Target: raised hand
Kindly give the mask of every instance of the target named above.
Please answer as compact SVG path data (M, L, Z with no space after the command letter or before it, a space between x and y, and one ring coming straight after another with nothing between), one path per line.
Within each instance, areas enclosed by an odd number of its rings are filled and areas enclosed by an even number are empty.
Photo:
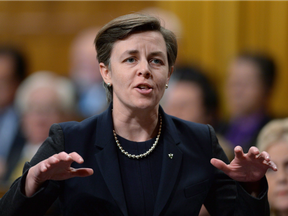
M29 169L26 179L25 188L25 192L26 196L32 196L46 180L64 180L75 177L84 177L89 176L93 174L93 170L89 168L83 168L75 169L71 167L71 162L76 162L80 164L84 162L83 158L79 154L75 152L69 154L65 152L61 152L52 156L47 159L40 162L34 166Z
M260 180L266 173L267 169L271 168L272 170L277 171L276 165L271 161L268 153L264 151L260 153L257 147L252 147L250 148L247 154L244 154L242 148L238 146L234 148L235 157L230 164L226 164L222 161L218 159L214 158L211 159L211 164L217 168L221 170L231 178L237 181L242 182L256 182Z

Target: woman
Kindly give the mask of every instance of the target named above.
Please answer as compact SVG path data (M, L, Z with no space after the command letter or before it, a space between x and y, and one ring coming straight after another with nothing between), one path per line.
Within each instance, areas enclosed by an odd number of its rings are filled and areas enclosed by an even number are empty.
M278 167L278 171L274 172L270 170L267 173L267 180L269 184L268 198L271 205L271 215L276 216L288 216L288 118L285 119L273 120L264 127L261 131L259 135L257 144L260 150L264 150L268 152L275 163Z
M2 198L0 208L4 215L41 215L58 196L61 200L64 215L198 215L203 202L211 215L247 215L247 211L254 215L269 215L269 207L266 196L267 186L265 172L270 167L276 170L276 166L269 160L269 155L265 152L259 154L259 150L253 147L245 156L240 148L235 149L236 156L230 165L226 165L227 158L219 146L212 127L184 121L165 114L159 104L172 73L177 53L177 44L174 34L162 27L156 18L144 15L131 14L114 19L100 30L95 40L100 69L111 105L104 113L87 119L80 123L71 122L52 125L50 135L30 162L25 164L23 176L15 182L8 193ZM222 169L225 174L213 166Z

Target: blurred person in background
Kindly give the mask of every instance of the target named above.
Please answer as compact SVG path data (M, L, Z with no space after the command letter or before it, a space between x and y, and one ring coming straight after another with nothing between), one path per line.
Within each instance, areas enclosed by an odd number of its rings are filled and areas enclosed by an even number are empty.
M76 36L71 45L70 56L70 76L76 88L78 100L77 101L77 109L79 114L81 118L89 117L95 114L98 114L107 108L108 106L105 95L105 90L103 86L103 81L99 71L99 64L96 57L95 48L93 43L96 35L99 29L96 27L92 28L89 28L82 31Z
M166 93L163 106L167 113L168 114L172 115L185 120L205 124L211 124L217 131L218 119L218 106L219 104L217 92L216 90L208 78L201 69L195 67L190 66L190 67L175 67L174 77L173 81ZM217 134L218 141L230 161L233 159L234 153L230 148L226 140L221 136ZM207 210L203 205L200 211L199 216L208 216L210 215Z
M163 105L167 113L182 119L193 122L212 125L215 129L217 131L218 122L219 118L218 113L219 104L218 95L216 90L212 83L200 68L196 67L188 66L182 67L175 67L174 77L169 89L168 88L165 97L164 95ZM233 159L234 154L229 147L227 142L221 135L217 134L218 139L221 146L225 152L229 160Z
M22 169L25 161L29 161L36 152L40 146L47 137L49 132L49 129L53 123L58 123L72 119L75 108L75 92L72 83L66 78L57 75L52 72L42 71L34 73L25 79L20 85L16 94L15 103L16 108L18 109L21 117L21 128L26 141L21 144L23 145L12 146L7 162L7 171L5 176L5 180L13 181L22 174Z
M14 107L13 100L14 102L15 93L19 85L24 78L26 74L26 62L23 54L19 50L15 48L10 46L2 45L0 48L0 181L5 173L6 161L7 157L10 149L13 144L17 145L18 141L23 139L19 130L19 121L18 114Z
M271 119L268 113L268 108L270 96L272 92L272 89L276 74L275 69L276 67L274 61L268 56L256 53L243 52L236 57L229 66L227 85L226 89L228 106L230 114L230 118L228 124L221 129L221 132L224 136L231 144L231 149L238 145L242 146L244 152L247 152L250 147L255 145L257 136L262 127Z
M288 216L288 118L284 119L280 119L274 120L268 123L261 131L258 138L257 143L257 147L259 147L259 150L268 152L272 160L274 161L278 168L278 172L274 172L270 170L267 171L266 175L269 186L268 193L268 199L270 204L271 210L271 216Z

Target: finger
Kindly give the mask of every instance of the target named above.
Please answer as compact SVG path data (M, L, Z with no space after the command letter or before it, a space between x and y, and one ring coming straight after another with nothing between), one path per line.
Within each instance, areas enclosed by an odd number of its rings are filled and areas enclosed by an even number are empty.
M40 172L46 172L47 170L48 169L46 164L45 163L44 161L43 163L39 164L40 168Z
M63 151L64 152L61 152L55 155L55 158L56 156L59 160L64 161L73 161L72 157L67 153Z
M236 146L234 149L235 158L239 158L239 159L244 157L244 153L242 147L240 146Z
M219 169L220 171L221 169L224 173L228 173L229 172L229 168L228 168L227 164L226 164L222 161L218 159L214 158L213 157L210 161L212 165Z
M253 146L251 148L250 146L249 152L248 150L247 156L252 159L253 159L257 158L257 155L259 155L259 151L257 147Z
M265 151L261 152L258 156L257 154L257 158L259 158L263 160L264 161L265 160L267 162L271 161L270 160L270 155Z
M80 164L84 162L83 158L77 153L75 152L70 153L69 155L72 159L74 161Z
M268 165L273 171L277 171L278 169L276 165L273 161L269 161L268 164Z
M59 159L57 154L54 155L50 157L46 160L45 159L45 163L50 164L50 165L58 163L60 160L61 159Z
M75 177L86 177L92 175L94 173L93 169L89 168L83 168L75 169L71 167L70 166L70 171L74 178Z

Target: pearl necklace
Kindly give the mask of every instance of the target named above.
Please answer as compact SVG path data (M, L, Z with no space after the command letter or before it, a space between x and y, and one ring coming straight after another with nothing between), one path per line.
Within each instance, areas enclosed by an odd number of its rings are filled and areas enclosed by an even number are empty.
M131 158L135 159L139 159L145 157L151 153L155 148L158 143L160 137L162 126L162 117L160 114L160 124L158 134L154 143L150 149L144 153L139 155L130 154L124 150L117 138L117 135L114 129L113 131L114 137L117 145L122 153L128 157Z

